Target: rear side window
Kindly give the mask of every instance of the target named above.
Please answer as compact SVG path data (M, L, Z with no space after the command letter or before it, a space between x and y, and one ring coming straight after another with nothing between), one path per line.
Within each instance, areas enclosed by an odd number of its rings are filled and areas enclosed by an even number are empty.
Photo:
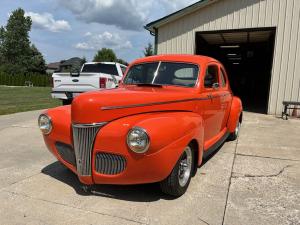
M225 87L226 85L226 78L225 73L221 67L220 73L221 81L221 85L220 83L221 87Z
M214 83L219 83L218 78L218 67L215 65L212 65L208 66L208 67L206 71L205 79L204 80L204 84L205 88L212 88Z
M82 72L89 73L103 73L113 75L118 75L118 71L117 70L116 65L112 64L106 64L98 63L96 64L87 64L83 66Z

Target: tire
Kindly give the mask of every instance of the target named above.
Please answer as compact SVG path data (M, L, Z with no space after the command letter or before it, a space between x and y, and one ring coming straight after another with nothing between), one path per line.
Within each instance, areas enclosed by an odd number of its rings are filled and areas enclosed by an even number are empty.
M72 103L72 99L63 99L62 101L62 105L70 105Z
M172 171L170 175L164 180L160 183L160 187L162 192L166 194L171 195L177 197L179 197L185 193L189 185L191 178L193 174L194 164L194 151L191 145L188 145L184 150L178 161Z
M229 137L228 135L228 140L231 141L233 141L237 139L238 138L241 126L241 122L239 121L238 121L234 132L230 133Z
M92 185L81 185L81 187L80 187L82 192L86 195L88 195L92 194Z

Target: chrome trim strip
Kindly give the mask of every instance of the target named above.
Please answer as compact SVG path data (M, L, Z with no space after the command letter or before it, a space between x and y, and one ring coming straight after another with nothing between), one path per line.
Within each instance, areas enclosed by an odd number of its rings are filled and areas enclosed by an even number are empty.
M108 110L119 109L132 108L139 107L150 106L159 105L168 104L184 102L195 101L206 100L210 100L210 98L193 98L191 99L175 100L171 101L161 102L156 102L140 104L125 105L121 106L105 106L101 107L101 110Z
M224 97L231 94L229 93L225 94L215 96L213 94L212 97L200 98L195 98L187 99L177 100L162 102L156 102L140 104L125 105L121 106L105 106L101 107L101 110L106 110L121 109L132 108L141 107L150 106L159 105L168 104L184 102L194 101L209 100L215 98L222 97Z
M72 124L73 127L78 128L86 128L97 127L101 127L105 125L106 124L108 123L106 122L100 122L102 123L98 123L84 124Z

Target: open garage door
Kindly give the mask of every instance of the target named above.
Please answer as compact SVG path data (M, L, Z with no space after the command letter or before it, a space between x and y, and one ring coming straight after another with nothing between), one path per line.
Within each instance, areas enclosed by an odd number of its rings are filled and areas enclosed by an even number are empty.
M227 71L233 93L241 98L243 102L244 110L249 111L263 113L267 113L271 76L276 28L265 28L263 29L254 29L232 30L208 32L196 32L196 54L210 56L219 60L225 67Z

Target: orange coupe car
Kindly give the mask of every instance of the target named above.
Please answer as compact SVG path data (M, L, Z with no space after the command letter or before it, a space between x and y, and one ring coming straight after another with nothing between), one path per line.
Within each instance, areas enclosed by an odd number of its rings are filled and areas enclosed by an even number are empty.
M204 157L217 148L227 139L233 140L237 138L242 120L242 104L239 98L233 96L225 70L221 63L211 57L188 55L159 55L136 60L129 67L118 89L96 91L85 93L74 98L71 106L64 106L47 110L39 118L38 122L48 149L61 162L76 174L83 185L84 190L88 191L93 184L116 184L120 185L150 183L159 182L162 191L170 195L181 196L187 190L192 176L194 176Z

